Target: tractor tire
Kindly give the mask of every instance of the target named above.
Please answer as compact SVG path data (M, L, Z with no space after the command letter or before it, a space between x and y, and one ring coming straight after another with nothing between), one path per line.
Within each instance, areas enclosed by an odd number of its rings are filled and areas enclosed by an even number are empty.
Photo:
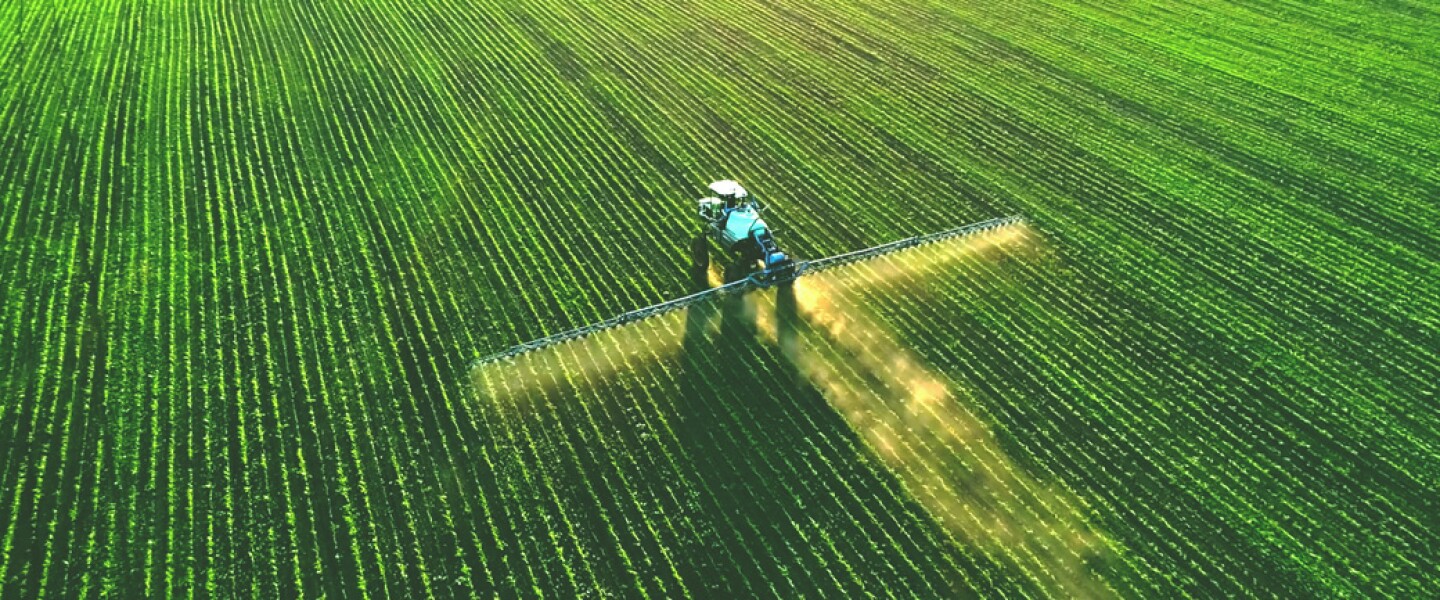
M708 270L710 258L709 245L705 235L702 233L694 238L691 249L692 267L694 270L702 272Z

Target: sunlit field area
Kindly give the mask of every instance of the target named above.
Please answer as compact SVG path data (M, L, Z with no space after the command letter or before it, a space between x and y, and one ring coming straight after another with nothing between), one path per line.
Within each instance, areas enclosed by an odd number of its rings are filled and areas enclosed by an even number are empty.
M768 0L38 1L0 3L0 597L1107 598L1429 597L1440 585L1440 77L1440 6L1415 1ZM768 207L764 216L785 252L810 260L1007 215L1015 222L733 294L505 360L481 360L512 346L736 279L718 246L696 267L696 201L714 179L737 179Z

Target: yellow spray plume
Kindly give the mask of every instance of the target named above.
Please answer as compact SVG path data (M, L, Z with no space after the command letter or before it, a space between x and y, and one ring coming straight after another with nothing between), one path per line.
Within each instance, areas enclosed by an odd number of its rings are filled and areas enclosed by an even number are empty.
M969 238L947 241L899 255L796 280L792 289L746 297L763 339L778 344L782 352L893 471L904 486L957 539L1019 568L1049 593L1074 597L1097 597L1115 594L1087 563L1104 558L1106 541L1090 528L1078 510L1079 503L1062 490L1036 480L1009 458L983 419L968 407L974 403L965 390L926 366L921 359L890 336L887 327L870 315L855 292L861 288L900 294L906 282L967 260L983 260L989 252L1016 251L1034 235L1026 226L1017 225Z

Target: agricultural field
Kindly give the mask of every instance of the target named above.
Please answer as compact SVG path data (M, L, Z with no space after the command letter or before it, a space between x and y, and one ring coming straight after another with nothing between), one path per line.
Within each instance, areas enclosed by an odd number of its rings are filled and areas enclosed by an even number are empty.
M1431 597L1440 582L1440 144L1440 5L1409 0L1011 0L638 0L44 1L0 3L0 597L1078 597ZM736 178L763 200L784 249L812 259L1009 214L1023 222L804 277L792 285L716 300L497 364L476 359L530 340L715 285L726 273L691 269L695 200L716 179Z

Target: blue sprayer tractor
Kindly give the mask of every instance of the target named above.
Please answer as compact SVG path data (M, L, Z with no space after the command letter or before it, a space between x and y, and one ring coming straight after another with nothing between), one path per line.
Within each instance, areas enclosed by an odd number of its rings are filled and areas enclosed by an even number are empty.
M698 215L704 222L702 234L712 239L726 252L743 261L756 261L762 269L750 276L753 281L763 287L787 280L793 274L796 263L778 247L772 232L761 216L765 209L738 183L732 180L719 180L710 184L709 190L715 195L698 200ZM694 258L697 266L703 267L708 264L708 253L697 245Z

